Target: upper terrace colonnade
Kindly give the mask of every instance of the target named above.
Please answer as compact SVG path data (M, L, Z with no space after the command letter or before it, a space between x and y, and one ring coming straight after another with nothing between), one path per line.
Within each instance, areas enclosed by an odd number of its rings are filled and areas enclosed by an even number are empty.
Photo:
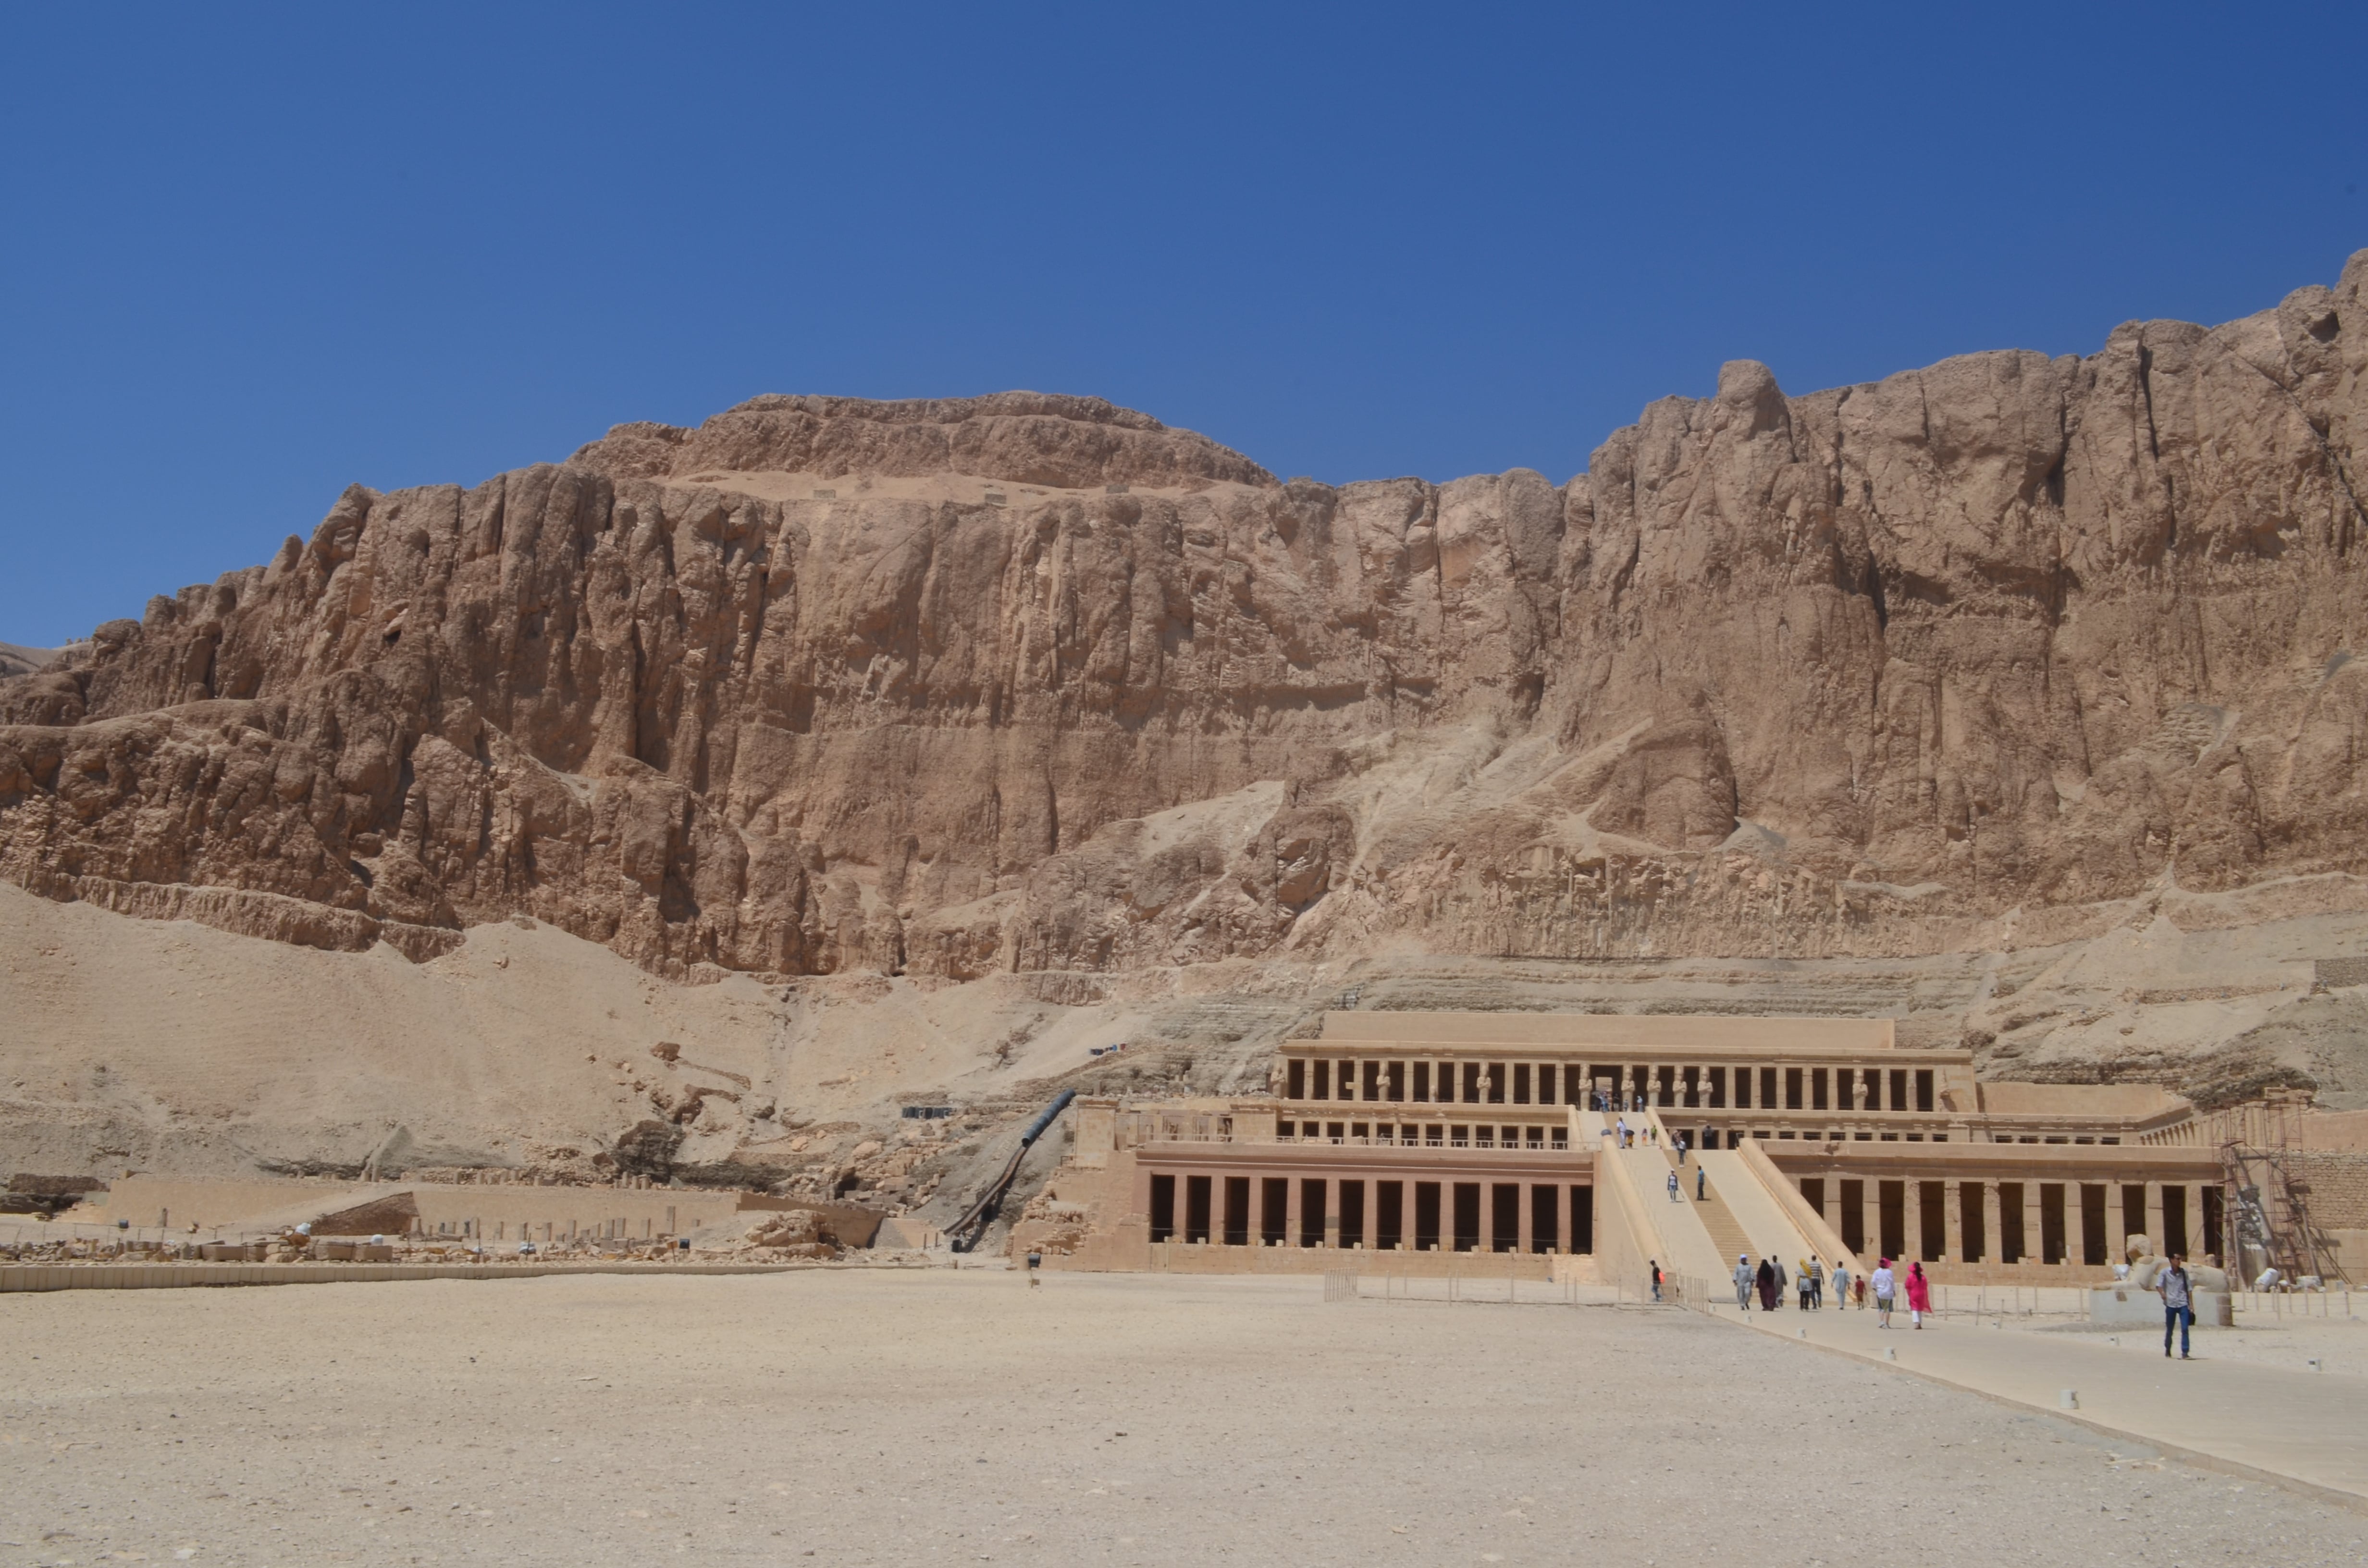
M1348 1116L1343 1104L1444 1119L1462 1108L1597 1106L1619 1111L1654 1109L1668 1126L1698 1147L1717 1148L1748 1137L1827 1142L2008 1142L2078 1144L2188 1142L2198 1136L2190 1105L2154 1085L2036 1085L1980 1083L1969 1050L1897 1050L1891 1019L1584 1015L1331 1012L1316 1039L1284 1042L1273 1071L1271 1092L1299 1116Z

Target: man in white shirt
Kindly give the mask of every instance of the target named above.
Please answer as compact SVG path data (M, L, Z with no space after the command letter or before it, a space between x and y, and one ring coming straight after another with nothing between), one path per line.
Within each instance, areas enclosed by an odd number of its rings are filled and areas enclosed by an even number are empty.
M1879 1317L1878 1327L1886 1329L1891 1326L1890 1318L1895 1305L1896 1279L1888 1258L1883 1258L1870 1278L1870 1283L1874 1292Z
M2193 1321L2190 1277L2184 1267L2183 1255L2173 1252L2167 1266L2157 1276L2155 1288L2161 1296L2166 1311L2165 1354L2169 1358L2175 1331L2179 1341L2179 1358L2190 1358L2189 1332Z

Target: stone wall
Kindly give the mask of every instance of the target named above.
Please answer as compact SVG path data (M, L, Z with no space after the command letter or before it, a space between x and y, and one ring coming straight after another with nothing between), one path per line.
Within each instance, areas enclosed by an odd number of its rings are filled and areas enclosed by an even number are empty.
M2307 1208L2314 1223L2325 1230L2368 1230L2368 1153L2298 1151L2283 1155L2294 1180L2308 1187Z

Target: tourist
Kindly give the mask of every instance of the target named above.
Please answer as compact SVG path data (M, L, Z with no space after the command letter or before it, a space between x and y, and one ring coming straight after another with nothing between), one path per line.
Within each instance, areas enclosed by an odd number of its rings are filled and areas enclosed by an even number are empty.
M1656 1259L1649 1262L1651 1287L1653 1299L1656 1303L1662 1300L1662 1273Z
M1867 1301L1868 1278L1862 1274L1854 1278L1853 1288L1856 1305L1860 1311L1866 1310Z
M1875 1308L1879 1315L1878 1328L1887 1329L1891 1326L1890 1318L1895 1307L1896 1278L1890 1265L1890 1259L1885 1257L1881 1259L1872 1279L1875 1300Z
M1679 1133L1676 1139L1676 1149L1678 1164L1680 1167L1685 1165L1689 1147L1688 1140L1685 1134Z
M1679 1176L1674 1168L1668 1172L1666 1187L1670 1203L1676 1203L1681 1201Z
M1697 1176L1697 1187L1696 1201L1701 1202L1705 1200L1706 1187L1706 1174L1702 1167L1696 1166Z
M1845 1260L1838 1259L1831 1271L1831 1279L1837 1298L1838 1311L1847 1310L1850 1301L1851 1278Z
M1806 1262L1804 1271L1808 1290L1808 1301L1806 1305L1813 1309L1821 1309L1825 1270L1821 1260L1813 1255Z
M1747 1255L1739 1255L1733 1275L1738 1309L1748 1313L1755 1281L1753 1272Z
M1909 1274L1906 1283L1912 1328L1920 1331L1922 1316L1930 1312L1930 1281L1921 1269L1920 1261L1911 1262Z
M1771 1259L1763 1256L1759 1265L1755 1278L1761 1308L1764 1312L1772 1312L1777 1309L1779 1288L1776 1270Z
M1812 1266L1807 1258L1796 1260L1795 1282L1798 1299L1796 1309L1806 1312L1812 1307L1813 1285L1810 1270Z
M2193 1322L2192 1295L2183 1253L2172 1252L2168 1266L2157 1275L2155 1288L2161 1296L2166 1312L2165 1355L2169 1358L2175 1330L2179 1342L2179 1358L2190 1358L2190 1330Z
M1774 1274L1774 1283L1776 1299L1773 1304L1775 1308L1781 1308L1784 1294L1789 1286L1788 1277L1780 1261L1771 1259Z

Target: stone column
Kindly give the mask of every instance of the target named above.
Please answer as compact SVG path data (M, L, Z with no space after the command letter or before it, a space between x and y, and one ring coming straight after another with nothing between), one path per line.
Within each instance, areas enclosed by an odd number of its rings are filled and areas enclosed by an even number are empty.
M1882 1256L1881 1193L1881 1181L1876 1175L1871 1174L1861 1181L1861 1218L1863 1235L1863 1261L1871 1268L1873 1260Z
M2085 1187L2078 1180L2068 1180L2065 1185L2066 1203L2066 1262L2075 1265L2084 1265L2088 1238L2084 1197Z
M1496 1182L1483 1174L1478 1182L1480 1202L1478 1252L1482 1254L1493 1254L1495 1239L1495 1212L1494 1191Z
M2041 1197L2042 1183L2033 1175L2023 1181L2024 1263L2044 1261L2043 1214Z
M1534 1195L1531 1183L1525 1179L1519 1179L1514 1184L1517 1193L1517 1223L1516 1252L1525 1256L1531 1252L1534 1237Z
M1944 1239L1943 1260L1953 1263L1960 1260L1964 1249L1963 1239L1961 1200L1961 1183L1952 1180L1942 1182L1943 1191Z
M1339 1223L1338 1183L1327 1180L1326 1186L1326 1200L1324 1228L1324 1246L1327 1249L1338 1249L1342 1244Z
M2003 1258L2002 1210L1999 1186L1995 1180L1983 1183L1983 1198L1985 1222L1985 1263L1997 1263Z
M2156 1256L2163 1256L2167 1242L2164 1226L2164 1184L2157 1180L2145 1183L2147 1234Z
M1302 1231L1304 1210L1301 1178L1294 1175L1286 1177L1286 1203L1284 1247L1296 1248L1302 1245Z

